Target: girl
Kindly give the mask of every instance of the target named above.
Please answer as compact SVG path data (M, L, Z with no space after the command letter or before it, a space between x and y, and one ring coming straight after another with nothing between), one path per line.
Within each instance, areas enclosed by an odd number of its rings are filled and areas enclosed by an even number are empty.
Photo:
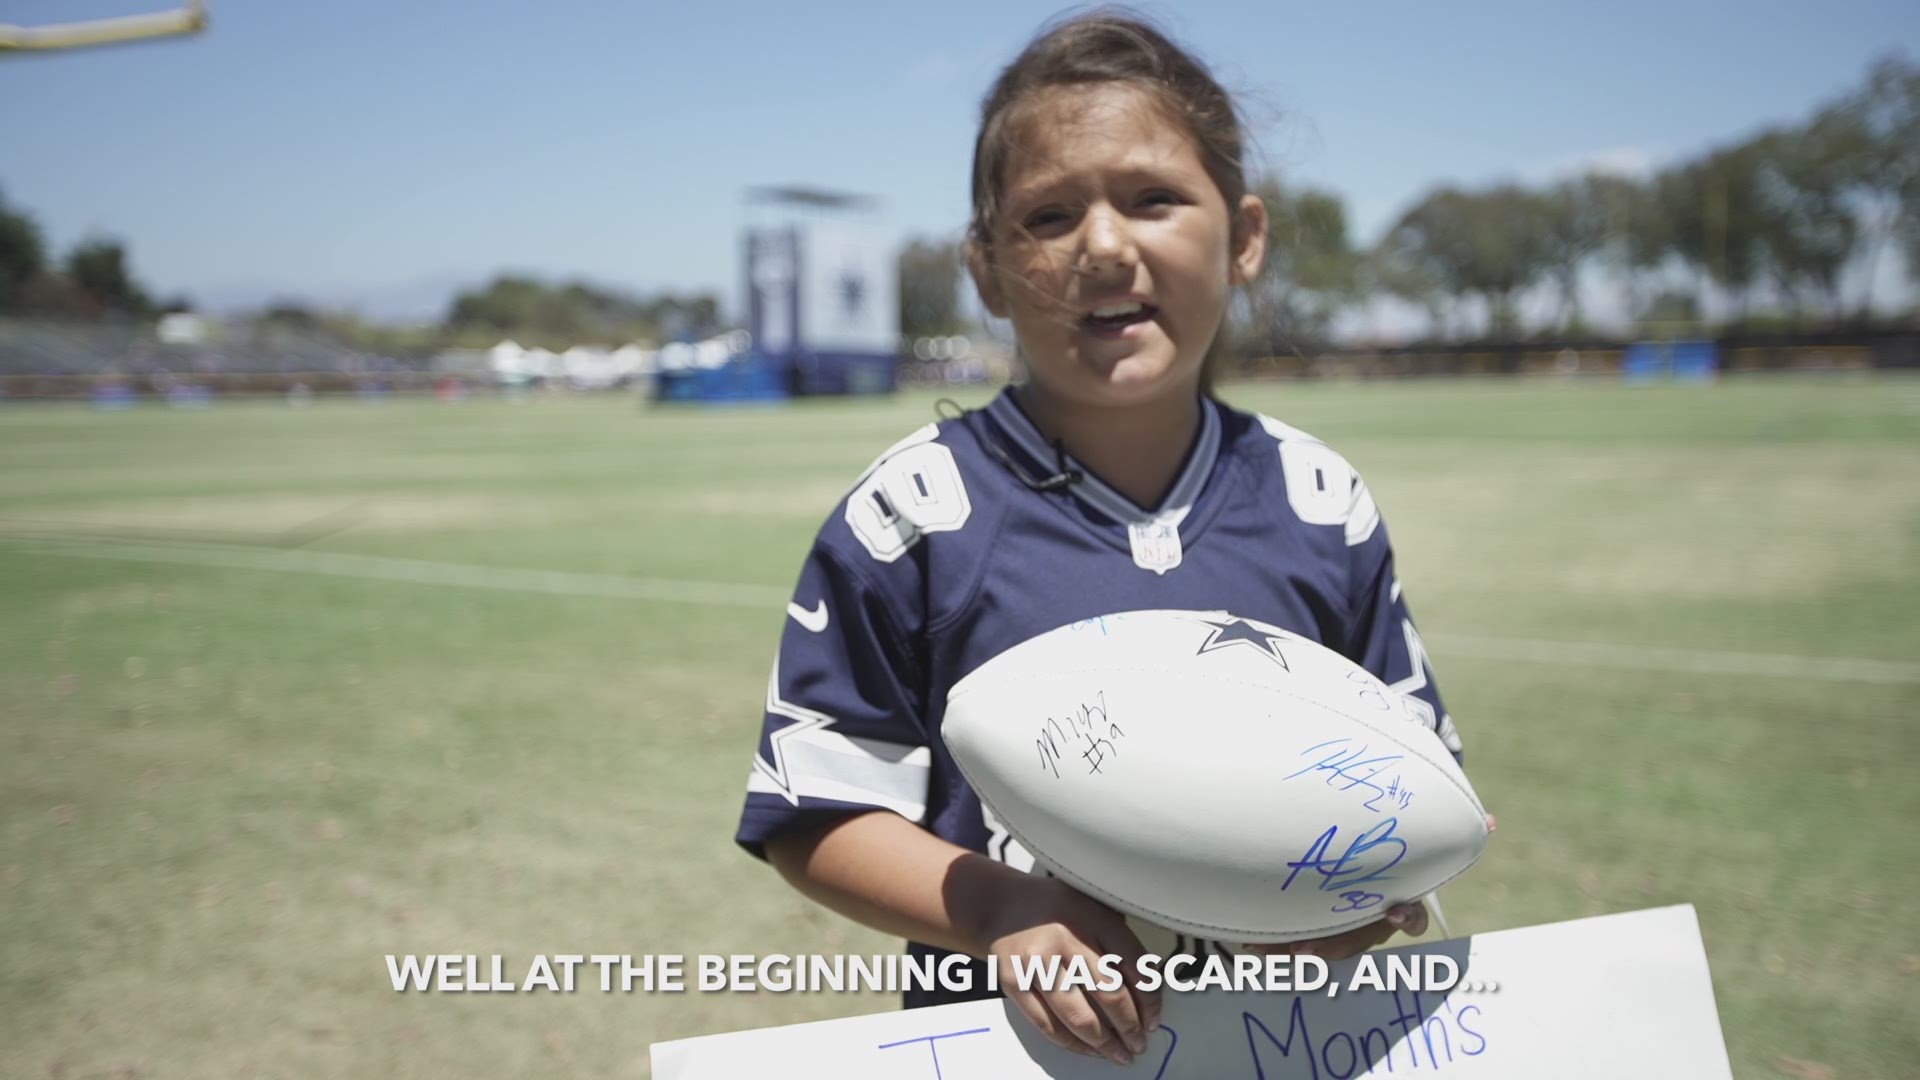
M1012 323L1029 376L985 408L921 428L881 456L828 521L803 567L767 692L765 721L738 839L809 896L872 927L907 938L914 953L954 951L999 966L1002 986L1012 984L1011 956L1141 954L1143 946L1122 916L1050 878L1026 873L1032 861L983 809L945 750L939 732L948 687L993 655L1051 628L1117 611L1158 608L1222 610L1286 627L1337 648L1404 693L1458 752L1397 581L1386 530L1363 481L1325 444L1276 420L1234 411L1211 397L1209 367L1232 288L1254 278L1265 256L1266 210L1247 190L1236 110L1205 68L1147 24L1099 13L1044 32L1003 72L986 101L976 147L967 264L986 307ZM1055 1044L1128 1062L1158 1021L1158 998L1128 990L1009 993L1020 1010ZM1427 924L1417 902L1358 932L1290 947L1337 959ZM909 1007L944 999L910 994Z

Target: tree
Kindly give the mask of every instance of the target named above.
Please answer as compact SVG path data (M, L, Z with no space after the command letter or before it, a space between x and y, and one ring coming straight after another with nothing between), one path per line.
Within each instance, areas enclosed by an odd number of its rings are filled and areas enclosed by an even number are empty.
M103 239L93 239L81 243L68 255L64 272L75 289L99 310L113 314L144 318L152 313L153 305L146 292L133 280L128 268L125 249L119 242Z
M1841 273L1856 249L1859 232L1857 220L1848 205L1848 187L1843 147L1817 122L1805 129L1776 132L1755 141L1761 175L1760 202L1754 221L1770 273L1784 294L1797 295L1806 290L1818 297L1829 320L1840 317Z
M535 279L503 274L482 290L462 293L455 297L446 321L454 329L479 329L491 334L524 337L573 334L577 329L555 301L551 290Z
M1519 330L1516 306L1519 294L1545 277L1552 262L1542 226L1546 214L1541 197L1514 185L1503 185L1476 192L1442 187L1405 213L1384 237L1377 255L1389 268L1388 275L1415 281L1430 281L1454 297L1475 296L1482 300L1488 313L1487 333L1496 337L1513 337Z
M1263 200L1268 214L1267 251L1261 273L1248 289L1249 322L1256 340L1252 344L1268 353L1326 341L1337 313L1360 298L1363 261L1351 244L1344 203L1332 192L1309 188L1290 190L1273 177L1256 184L1253 192Z
M718 300L707 294L680 296L666 294L646 299L577 281L555 287L524 276L501 275L483 289L459 293L449 308L445 327L455 340L470 344L485 344L489 338L511 337L523 343L558 348L589 342L612 342L673 337L706 337L719 330Z
M1874 64L1863 87L1820 112L1810 126L1825 155L1842 178L1843 186L1864 208L1864 258L1867 274L1861 299L1862 316L1870 312L1880 255L1891 241L1904 247L1909 267L1920 273L1920 67L1901 57L1889 56Z
M1751 310L1755 288L1769 279L1783 296L1817 295L1830 316L1838 313L1841 272L1854 249L1858 230L1846 202L1847 187L1836 136L1815 126L1801 129L1784 128L1764 131L1737 144L1723 147L1661 178L1660 188L1675 253L1727 292L1742 319Z
M1543 194L1538 204L1542 266L1559 293L1559 314L1564 328L1577 328L1583 324L1577 281L1581 269L1609 243L1612 204L1620 198L1612 177L1592 174L1559 183Z
M23 211L14 211L7 206L4 195L0 193L0 313L22 310L26 305L29 287L46 272L44 242L37 223Z
M1672 229L1655 185L1621 177L1592 174L1584 179L1589 198L1602 210L1606 223L1606 238L1599 251L1600 258L1614 270L1624 284L1629 318L1638 322L1645 314L1658 284L1655 278L1672 253Z
M1430 193L1401 217L1382 238L1375 250L1378 277L1396 294L1421 303L1433 314L1442 313L1448 300L1456 300L1467 293L1465 265L1472 259L1464 206L1468 196L1452 188L1442 188Z
M1727 292L1743 316L1750 306L1752 290L1766 271L1760 216L1764 211L1761 159L1764 151L1758 139L1713 151L1705 157L1663 173L1655 183L1673 252L1692 268L1703 282L1711 280Z
M901 333L909 337L948 335L960 331L965 325L960 306L961 256L957 245L953 242L929 238L915 238L906 245L898 259L899 289L899 316Z
M678 338L705 338L719 330L718 300L711 295L701 294L688 296L662 295L638 306L643 319L656 327L655 335Z
M1441 337L1448 337L1449 329L1447 317L1449 291L1431 264L1390 256L1384 244L1371 253L1366 265L1366 276L1370 287L1420 307L1426 315L1432 332Z
M314 333L325 329L326 316L298 301L282 299L271 303L260 315L260 322L303 333Z

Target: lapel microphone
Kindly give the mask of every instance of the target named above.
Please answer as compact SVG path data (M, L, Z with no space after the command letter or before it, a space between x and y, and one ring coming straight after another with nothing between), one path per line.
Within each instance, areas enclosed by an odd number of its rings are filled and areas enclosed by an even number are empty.
M990 436L983 435L980 440L983 447L1025 486L1032 490L1042 492L1059 490L1083 481L1085 477L1083 471L1068 466L1062 441L1058 439L1050 441L1055 454L1056 471L1053 475L1037 479L1021 466ZM935 404L936 416L941 419L963 419L975 410L967 410L951 399L941 398Z

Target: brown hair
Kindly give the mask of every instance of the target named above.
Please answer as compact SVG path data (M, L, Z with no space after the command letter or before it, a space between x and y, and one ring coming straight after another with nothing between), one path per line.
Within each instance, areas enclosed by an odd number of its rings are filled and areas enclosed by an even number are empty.
M983 102L981 123L976 142L972 178L972 213L966 243L982 259L990 259L993 223L998 212L1006 164L1017 151L1017 123L1021 106L1049 89L1119 82L1145 91L1171 120L1184 124L1236 224L1247 188L1241 121L1232 99L1203 63L1138 14L1123 8L1105 8L1069 19L1042 32L1001 73ZM1225 347L1225 318L1203 367L1202 392L1211 393L1213 370Z

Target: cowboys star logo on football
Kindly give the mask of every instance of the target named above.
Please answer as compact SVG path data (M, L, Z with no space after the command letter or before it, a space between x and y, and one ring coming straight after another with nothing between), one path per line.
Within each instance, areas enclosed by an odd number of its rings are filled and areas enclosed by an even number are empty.
M1200 646L1195 655L1201 655L1225 649L1235 645L1247 646L1287 670L1291 669L1280 647L1285 639L1270 634L1244 619L1223 612L1221 617L1197 620L1202 624L1211 628L1212 632Z

